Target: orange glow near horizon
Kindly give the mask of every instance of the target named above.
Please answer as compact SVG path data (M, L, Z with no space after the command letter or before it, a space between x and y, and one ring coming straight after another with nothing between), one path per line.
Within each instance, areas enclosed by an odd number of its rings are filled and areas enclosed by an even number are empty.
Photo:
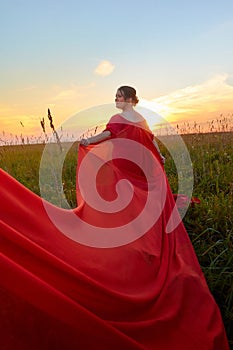
M217 120L220 116L228 118L228 124L232 131L233 115L232 103L233 99L233 86L228 84L226 75L216 76L200 85L191 86L178 90L166 95L150 100L139 97L141 107L153 112L154 114L147 113L146 118L151 129L153 129L158 122L158 118L156 118L156 112L170 124L193 123L202 124L212 119ZM4 138L18 136L39 137L42 133L42 129L40 123L41 118L44 117L46 121L46 126L49 130L49 124L46 116L47 112L47 106L51 107L51 112L54 119L55 128L59 126L69 117L77 113L77 88L75 94L69 89L69 94L55 89L55 95L47 95L43 100L41 95L37 94L38 99L43 101L39 105L35 100L28 98L27 102L22 101L20 105L15 102L14 106L0 105L0 142L4 141ZM90 103L90 94L88 93L80 101L79 106L81 111L91 108ZM94 114L91 120L92 126L99 124L101 117L98 113ZM96 106L100 105L100 101L99 96L93 93L92 101ZM90 128L90 120L80 117L80 123L84 129L85 125L88 120L87 128ZM40 116L42 107L44 116ZM102 101L103 104L108 101ZM93 85L88 88L92 89Z
M181 124L185 122L191 124L197 123L198 126L212 119L217 120L222 115L223 117L228 116L228 123L232 131L232 126L233 120L230 116L231 111L225 105L219 106L218 110L214 109L212 104L208 107L203 108L203 111L199 110L199 113L195 113L193 109L188 110L184 108L180 110L176 108L172 109L169 105L154 103L143 101L142 106L147 109L155 112L162 116L167 123L176 124ZM26 137L39 137L42 133L42 129L40 125L40 118L28 115L23 116L21 115L9 116L1 124L0 141L6 137L7 139L22 135ZM145 116L149 126L152 130L156 128L157 121L153 113ZM57 117L57 113L54 113L54 119L55 127L62 123L62 119ZM47 131L49 132L49 122L46 120ZM100 120L96 120L97 124Z

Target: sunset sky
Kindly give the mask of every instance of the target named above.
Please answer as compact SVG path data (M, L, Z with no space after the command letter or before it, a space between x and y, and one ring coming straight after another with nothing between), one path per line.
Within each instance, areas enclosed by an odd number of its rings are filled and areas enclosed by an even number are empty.
M220 114L231 115L233 111L233 0L216 1L204 0L189 1L179 0L112 1L46 0L0 0L0 25L1 47L0 84L0 138L3 131L14 134L36 135L41 132L40 119L46 116L49 107L57 126L80 111L94 106L113 102L116 89L121 85L131 85L137 89L139 98L143 106L153 109L172 122L187 120L201 122L206 119L217 118ZM101 116L93 114L93 124L97 123ZM85 120L80 120L80 125L85 124Z

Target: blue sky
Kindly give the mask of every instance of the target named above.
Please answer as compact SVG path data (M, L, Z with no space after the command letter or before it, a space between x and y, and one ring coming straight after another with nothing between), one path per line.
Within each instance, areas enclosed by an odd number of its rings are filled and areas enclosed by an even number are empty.
M233 32L233 1L165 1L88 1L55 0L41 1L12 0L6 1L0 0L0 26L1 48L0 85L0 125L7 130L14 127L17 120L22 119L28 128L28 132L36 132L39 117L50 107L60 121L81 109L90 107L96 104L108 103L112 102L117 87L124 84L132 85L136 87L142 99L155 101L159 98L166 102L166 96L176 96L177 92L187 94L187 89L198 87L202 94L206 91L203 87L209 87L208 82L214 82L217 96L224 90L223 104L227 100L227 112L229 112L229 101L232 96L233 74L233 46L232 42ZM96 68L104 62L108 62L100 69ZM221 113L225 107L218 107Z

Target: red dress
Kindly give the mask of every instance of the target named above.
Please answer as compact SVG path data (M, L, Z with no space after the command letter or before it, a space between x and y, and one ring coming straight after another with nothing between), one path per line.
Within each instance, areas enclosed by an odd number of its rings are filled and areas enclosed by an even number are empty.
M1 170L0 233L0 287L1 303L0 326L2 349L105 349L210 350L227 350L228 346L220 312L209 290L188 236L174 209L174 200L157 152L152 142L153 136L143 121L136 124L125 121L120 115L112 117L106 129L111 131L111 137L104 142L79 149L77 188L78 207L73 210L65 210L48 203L27 189L5 172ZM98 191L94 192L93 182Z

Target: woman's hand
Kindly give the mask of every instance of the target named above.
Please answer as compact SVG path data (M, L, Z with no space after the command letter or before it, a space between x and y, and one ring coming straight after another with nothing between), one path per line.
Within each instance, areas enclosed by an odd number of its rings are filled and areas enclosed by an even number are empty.
M85 139L84 137L82 140L81 138L80 144L84 146L88 146L90 143L89 139L87 138Z
M111 136L111 132L107 130L104 131L94 136L88 137L90 138L85 138L81 139L80 144L84 146L89 146L87 145L98 143L103 141L107 139Z
M165 163L165 157L164 156L160 154L161 161L164 166Z

